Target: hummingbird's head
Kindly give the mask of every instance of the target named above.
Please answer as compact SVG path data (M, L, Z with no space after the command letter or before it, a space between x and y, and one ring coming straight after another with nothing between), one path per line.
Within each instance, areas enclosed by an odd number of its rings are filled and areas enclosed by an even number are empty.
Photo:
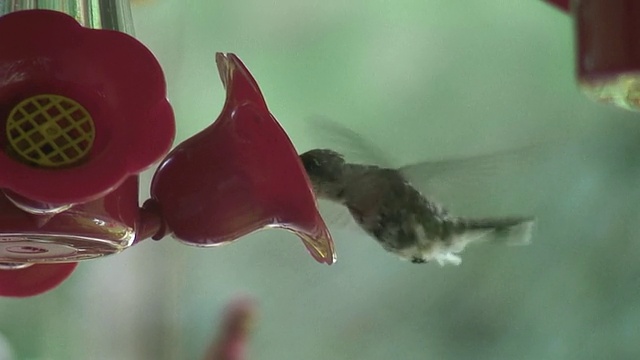
M344 156L332 150L326 149L314 149L299 155L313 186L316 196L332 200L338 200L343 189L343 179L345 163Z

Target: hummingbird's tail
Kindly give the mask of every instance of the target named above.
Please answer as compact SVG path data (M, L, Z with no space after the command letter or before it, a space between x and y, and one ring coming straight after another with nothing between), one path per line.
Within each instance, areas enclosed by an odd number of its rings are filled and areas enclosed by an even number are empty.
M472 219L459 218L456 222L460 230L470 232L479 232L483 234L478 240L482 241L487 240L503 243L510 245L517 245L521 246L530 244L534 225L536 219L529 217L506 217L504 218Z

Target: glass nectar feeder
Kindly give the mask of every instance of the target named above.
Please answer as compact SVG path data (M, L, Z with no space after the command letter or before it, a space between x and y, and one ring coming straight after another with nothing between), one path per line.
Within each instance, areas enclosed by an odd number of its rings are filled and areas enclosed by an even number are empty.
M2 4L4 13L0 19L0 85L0 296L32 296L54 288L71 274L78 262L118 253L147 238L160 239L169 235L186 244L205 247L232 242L245 235L266 227L278 227L292 231L302 239L309 253L319 262L330 264L335 261L332 239L319 213L309 180L290 140L270 112L255 80L236 55L218 53L215 60L226 92L226 101L221 113L212 125L177 146L170 152L175 133L173 110L166 98L166 86L161 67L151 52L134 38L121 30L132 33L128 1L16 1ZM150 199L140 208L138 204L138 174L161 160L153 179Z
M546 0L568 14L573 18L576 46L575 45L576 73L580 89L590 98L595 101L610 104L629 110L638 111L640 107L640 2L633 0Z

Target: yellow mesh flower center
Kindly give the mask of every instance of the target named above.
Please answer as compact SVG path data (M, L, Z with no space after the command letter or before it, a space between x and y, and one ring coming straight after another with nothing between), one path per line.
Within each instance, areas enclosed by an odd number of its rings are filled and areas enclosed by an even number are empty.
M95 133L94 123L88 111L77 102L69 98L57 95L45 94L27 98L14 107L10 113L6 123L6 132L9 143L15 155L21 160L37 166L48 167L55 167L68 166L79 162L90 150L93 144Z

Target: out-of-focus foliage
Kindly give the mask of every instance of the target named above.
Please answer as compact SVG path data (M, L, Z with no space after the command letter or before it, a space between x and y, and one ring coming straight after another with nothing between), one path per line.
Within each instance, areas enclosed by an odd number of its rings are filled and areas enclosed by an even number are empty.
M337 264L329 267L314 263L294 236L278 230L263 231L233 245L215 249L190 248L170 240L143 243L123 254L82 264L69 281L53 292L32 299L0 300L0 332L8 339L18 359L195 359L205 353L223 304L238 292L248 292L259 299L261 316L248 353L255 359L536 359L640 359L637 325L640 321L640 117L587 101L574 86L571 19L541 1L345 0L226 1L158 0L134 8L137 36L155 52L166 71L170 98L177 114L179 142L199 131L216 118L225 96L214 65L215 51L235 51L256 77L270 107L300 151L331 144L316 136L306 119L321 115L344 123L404 162L489 152L551 138L571 144L523 178L503 184L505 195L489 199L496 208L516 209L523 203L540 218L532 244L527 247L480 246L468 248L461 267L439 268L436 264L416 265L397 260L367 238L336 231ZM150 174L144 174L141 199L146 197Z

